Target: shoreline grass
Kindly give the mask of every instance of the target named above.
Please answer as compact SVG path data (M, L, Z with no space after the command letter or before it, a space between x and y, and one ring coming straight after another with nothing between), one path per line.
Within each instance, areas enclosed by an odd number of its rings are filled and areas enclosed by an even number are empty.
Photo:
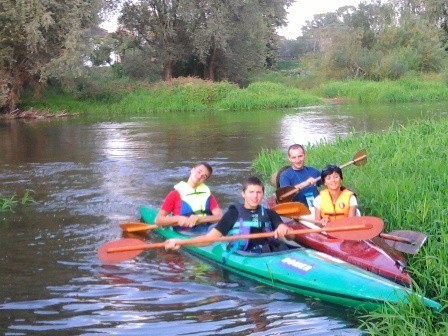
M32 108L57 113L62 111L71 113L121 115L142 115L155 113L221 110L235 111L295 107L325 104L329 100L362 104L381 103L426 102L439 102L448 101L448 86L441 78L425 78L416 76L394 81L377 82L361 80L334 81L330 82L314 78L290 78L274 72L257 77L247 88L240 88L236 85L228 82L214 82L193 78L177 78L170 82L159 82L155 83L123 81L104 77L103 79L91 78L86 83L77 85L76 95L64 92L59 88L49 87L44 90L42 96L39 100L33 98L29 92L24 94L20 109Z
M435 121L423 121L415 122L406 127L396 126L383 133L356 135L350 135L330 143L323 142L307 148L307 164L321 168L330 163L340 165L351 160L354 154L361 148L367 148L368 162L364 167L350 166L344 169L344 184L356 191L362 214L381 217L385 222L385 232L399 229L425 232L428 236L428 240L418 254L407 256L409 271L415 282L414 289L421 294L438 301L444 307L442 312L434 312L427 309L417 299L408 303L368 314L360 317L360 328L373 335L383 334L390 335L448 335L448 211L446 206L448 202L446 164L448 153L448 137L445 132L448 127L448 119ZM265 181L269 181L271 174L287 163L285 152L278 150L262 150L253 163L253 168Z
M162 112L186 112L216 110L246 110L269 109L281 107L291 107L321 104L322 100L318 97L299 89L286 86L280 83L258 82L251 84L246 88L239 89L236 85L226 82L213 82L194 79L178 79L168 83L161 82L150 86L134 86L130 89L119 89L106 95L102 93L77 98L73 95L56 90L46 89L40 100L36 100L29 96L25 98L21 108L34 108L55 112L62 111L95 114L106 113L114 115L126 114L139 115Z

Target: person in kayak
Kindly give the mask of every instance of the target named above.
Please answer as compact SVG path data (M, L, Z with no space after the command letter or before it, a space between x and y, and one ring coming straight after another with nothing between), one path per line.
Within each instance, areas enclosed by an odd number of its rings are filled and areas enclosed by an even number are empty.
M335 165L328 165L321 171L321 179L325 185L326 189L320 191L319 195L314 199L315 219L320 221L322 226L325 226L328 222L333 220L355 216L357 209L357 201L355 193L342 185L343 177L341 168Z
M193 244L198 241L197 246L208 245L201 242L204 238L209 239L217 238L228 235L235 235L262 232L274 231L274 239L260 238L262 239L240 240L229 245L230 250L241 250L258 253L285 250L289 248L284 242L277 239L283 238L287 235L289 228L282 220L278 214L272 210L264 207L261 204L264 194L264 183L257 177L253 176L245 180L241 194L244 200L244 204L237 204L231 205L216 226L211 229L207 234L190 239L189 242ZM165 244L165 249L179 249L178 239L168 239Z
M288 149L288 159L292 165L280 173L279 180L279 186L280 188L288 186L292 186L300 191L292 198L292 201L304 203L308 208L312 208L314 199L319 193L317 186L321 186L321 181L315 181L320 176L320 172L317 168L305 165L306 153L304 146L297 144L293 144Z
M175 229L193 234L201 234L207 232L210 224L218 222L223 215L216 198L212 195L210 189L203 183L212 175L213 169L207 162L199 162L191 169L189 178L186 182L182 181L176 184L173 190L167 194L155 219L155 224L159 226L177 226Z

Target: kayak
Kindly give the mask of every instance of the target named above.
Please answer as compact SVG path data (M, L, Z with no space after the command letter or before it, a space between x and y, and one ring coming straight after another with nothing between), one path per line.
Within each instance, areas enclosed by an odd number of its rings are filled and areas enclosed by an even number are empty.
M401 285L411 287L411 278L407 271L406 261L402 253L395 251L389 251L387 252L372 241L368 240L353 241L334 238L321 233L307 233L309 234L296 235L293 240L302 245L338 258L343 260L351 264L384 277ZM306 229L314 226L303 222L291 221L287 223L294 230Z
M380 240L375 242L368 240L352 241L334 238L321 233L308 233L310 234L298 235L293 240L302 245L338 258L343 260L351 264L362 268L368 271L375 273L404 286L410 287L412 283L411 278L407 271L407 265L405 257L402 253L390 248L384 249L389 246L384 243L379 246ZM283 221L289 225L293 230L312 228L317 228L317 226L307 221L296 221L284 217ZM268 199L268 207L273 208L276 204L275 199L272 197ZM315 218L313 213L302 217Z
M383 277L324 253L309 248L301 247L286 251L256 254L240 251L232 251L227 249L227 242L217 242L206 246L182 246L185 250L206 260L211 263L216 264L239 275L279 289L314 298L340 305L368 311L375 310L387 303L409 302L411 295L417 295L408 288L400 285ZM167 228L158 228L154 231L166 239L174 238L179 239L191 238L191 235L185 235L168 226ZM148 224L153 224L154 214L154 208L142 206L140 210L142 221ZM430 299L418 296L430 309L441 310L440 304Z

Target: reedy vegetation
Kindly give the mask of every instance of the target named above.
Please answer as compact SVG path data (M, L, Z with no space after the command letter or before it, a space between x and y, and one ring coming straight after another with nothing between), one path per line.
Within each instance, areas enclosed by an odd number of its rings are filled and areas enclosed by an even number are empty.
M342 164L350 160L359 149L366 148L368 155L368 163L362 167L351 166L344 169L344 184L356 191L362 213L383 218L386 232L398 229L421 231L428 234L428 240L418 254L408 257L409 271L415 282L414 291L439 301L444 307L442 312L434 312L425 308L417 296L408 303L395 306L385 307L380 311L367 314L361 313L361 328L373 335L448 335L448 212L446 204L448 204L446 162L448 155L448 137L446 133L448 120L417 122L405 127L399 126L393 127L385 133L354 135L338 139L333 143L320 143L307 148L307 164L321 168L329 163ZM287 163L286 154L280 150L263 150L253 164L253 169L268 182L272 173Z
M76 95L71 94L52 89L45 90L40 100L27 95L20 106L24 109L31 107L50 111L56 113L62 111L93 114L130 115L143 115L149 113L218 110L250 110L283 107L292 107L322 104L325 98L342 98L357 103L429 102L448 101L448 87L442 80L434 76L428 79L421 76L409 77L401 80L381 82L352 80L324 83L317 78L314 85L310 82L270 72L255 79L247 88L239 88L232 83L206 81L195 78L182 78L174 79L170 82L161 82L154 84L143 82L131 82L124 79L104 81L104 78L96 80L88 79L78 81Z
M36 202L32 196L31 194L35 192L32 190L26 190L25 194L21 197L20 201L16 200L16 196L14 195L9 197L5 197L0 194L0 212L11 211L20 203L22 205L34 204Z

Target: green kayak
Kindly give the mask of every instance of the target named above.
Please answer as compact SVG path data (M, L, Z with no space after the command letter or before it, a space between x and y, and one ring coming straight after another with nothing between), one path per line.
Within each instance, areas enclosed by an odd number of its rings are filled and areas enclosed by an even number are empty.
M336 304L369 311L374 310L386 303L408 302L410 295L417 296L410 289L324 253L301 247L296 249L280 252L256 254L244 252L232 252L227 249L227 243L219 242L206 246L184 246L183 249L242 276L276 288L319 299ZM192 238L169 228L155 230L158 234L167 239L172 238L181 239ZM144 223L152 224L156 213L155 209L143 206L139 209ZM430 309L441 310L441 305L430 299L418 296Z

